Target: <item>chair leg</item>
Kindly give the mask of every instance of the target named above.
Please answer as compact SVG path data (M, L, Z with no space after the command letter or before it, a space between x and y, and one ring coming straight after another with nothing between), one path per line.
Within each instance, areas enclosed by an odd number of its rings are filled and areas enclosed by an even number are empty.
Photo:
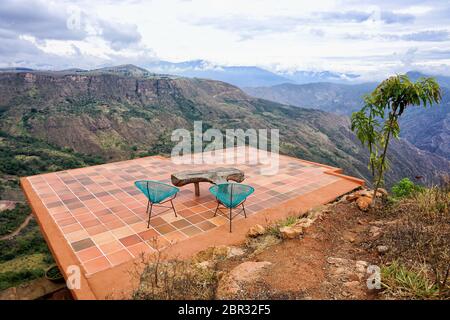
M214 213L214 215L215 217L219 208L219 204L221 203L218 202L216 209Z
M148 200L146 211L147 215L149 210L150 201Z
M230 234L232 231L232 208L230 208L229 210L230 214L229 212L230 227Z
M152 211L153 203L151 203L150 206L149 216L148 220L148 224L147 228L149 228L150 224L150 222Z
M244 203L242 203L243 210L244 214L244 217L247 218L246 212L245 209Z
M172 207L173 210L175 214L175 217L177 217L177 212L176 211L172 200L170 200Z

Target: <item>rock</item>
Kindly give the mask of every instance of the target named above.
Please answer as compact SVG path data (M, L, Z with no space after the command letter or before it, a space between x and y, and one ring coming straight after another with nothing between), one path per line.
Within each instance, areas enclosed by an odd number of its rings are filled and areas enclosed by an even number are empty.
M245 251L241 248L237 247L229 247L230 249L227 256L229 258L245 255Z
M383 188L379 188L377 191L377 198L378 196L383 197L387 197L388 195L388 194L387 190Z
M251 227L248 232L247 235L247 236L252 237L257 237L265 233L266 229L262 226L258 224L256 225Z
M356 201L360 196L360 195L356 193L352 193L352 194L347 195L345 198L346 201L351 202Z
M377 249L378 253L382 254L386 253L389 249L389 247L385 245L380 245L376 247L378 248Z
M280 228L281 237L284 239L294 239L296 238L303 233L303 228L300 226L288 226Z
M297 227L307 228L311 226L314 222L314 220L309 218L303 218L301 219L300 219L293 225Z
M362 196L356 200L357 205L359 209L363 211L367 211L369 208L372 201L372 198L366 197L367 196Z
M218 284L217 291L217 299L228 299L234 297L241 289L244 284L250 283L258 279L259 275L269 266L273 263L267 261L257 262L248 261L238 265L227 274L221 277Z
M351 242L352 243L356 241L356 240L355 236L356 237L355 233L354 233L350 231L344 231L343 234L342 238L347 241Z
M376 237L380 235L381 233L381 228L376 226L371 226L369 230L369 235L370 233L371 237Z
M369 190L359 190L361 191L357 191L357 194L362 197L367 197L372 198L373 196L373 191Z
M223 259L229 257L229 256L231 249L230 247L223 245L220 246L210 247L197 253L193 258L193 262L201 263L205 261L214 261L219 259Z

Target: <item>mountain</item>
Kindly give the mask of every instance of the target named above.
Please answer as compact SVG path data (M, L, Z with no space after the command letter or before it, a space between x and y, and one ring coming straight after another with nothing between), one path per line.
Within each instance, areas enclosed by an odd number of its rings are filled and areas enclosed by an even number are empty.
M353 112L360 109L362 104L362 97L366 94L371 92L376 87L377 83L366 83L353 85L330 83L312 83L303 85L293 84L284 84L268 87L247 87L242 89L247 93L253 96L286 104L300 107L317 109L342 115L349 115Z
M279 74L291 80L297 84L302 84L323 82L340 83L344 83L354 81L358 79L360 75L348 73L342 73L326 71L317 71L319 72L311 71L295 71L293 72L280 72Z
M0 176L3 180L14 181L7 176L26 174L30 170L56 170L67 167L162 153L169 154L174 143L169 139L173 130L179 128L192 129L194 120L202 120L205 128L214 127L222 130L237 128L271 129L276 128L280 130L280 149L282 153L343 168L349 174L370 179L367 167L368 154L349 129L349 118L321 111L288 106L262 99L251 97L235 86L218 81L154 75L147 77L126 76L108 70L92 72L63 74L54 72L0 73L0 142L2 146ZM427 182L436 181L440 173L450 171L450 163L417 148L402 140L393 145L390 156L392 168L387 178L389 184L405 176L412 177L422 175Z
M263 69L261 68L250 66L222 66L213 64L203 60L193 60L195 61L190 61L175 63L164 61L158 61L150 64L146 64L145 67L150 71L161 74L169 74L193 78L200 78L216 80L226 82L240 87L247 86L269 86L282 83L292 82L292 80Z
M323 83L302 85L290 84L284 84L270 87L244 88L247 93L253 96L299 107L317 109L342 115L350 116L352 112L359 110L363 105L363 96L375 89L377 83L366 83L354 85ZM442 76L435 77L442 87L442 99L441 103L430 108L414 107L408 109L403 115L401 121L401 136L419 148L446 158L450 160L450 89L447 85L450 78ZM415 72L407 73L413 81L420 77L426 75Z

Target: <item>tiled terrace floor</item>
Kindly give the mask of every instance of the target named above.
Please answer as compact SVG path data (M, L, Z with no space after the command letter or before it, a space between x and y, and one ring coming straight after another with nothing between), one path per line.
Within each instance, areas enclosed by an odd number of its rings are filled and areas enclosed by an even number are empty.
M153 252L155 245L163 247L172 242L182 241L208 231L228 222L224 217L213 216L216 205L215 198L207 191L210 185L206 183L200 184L200 197L195 197L193 184L183 187L174 201L178 214L177 219L171 211L152 217L151 226L147 229L146 199L134 185L134 180L149 179L170 183L170 176L173 172L195 168L196 170L215 167L219 165L176 165L169 159L156 156L95 166L40 175L26 178L65 238L88 275L110 268L137 257L142 252ZM231 166L244 170L246 177L244 183L251 185L255 188L255 193L248 198L246 205L247 213L251 215L303 194L317 190L343 178L325 173L329 168L289 157L280 156L278 174L271 176L260 175L261 165L239 164ZM241 158L246 152L239 152Z

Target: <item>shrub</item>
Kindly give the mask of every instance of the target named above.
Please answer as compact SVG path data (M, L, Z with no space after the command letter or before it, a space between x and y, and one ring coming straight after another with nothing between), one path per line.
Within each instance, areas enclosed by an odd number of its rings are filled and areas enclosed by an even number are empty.
M396 183L392 188L392 193L394 197L398 198L402 198L410 196L414 191L418 191L421 189L420 186L416 185L408 178L403 178L403 179Z
M213 299L215 295L217 284L217 279L215 269L205 268L200 268L190 261L185 261L174 259L165 261L160 250L159 250L146 262L143 257L141 263L145 264L143 271L135 273L139 278L139 287L132 293L132 298L138 300L205 300Z

